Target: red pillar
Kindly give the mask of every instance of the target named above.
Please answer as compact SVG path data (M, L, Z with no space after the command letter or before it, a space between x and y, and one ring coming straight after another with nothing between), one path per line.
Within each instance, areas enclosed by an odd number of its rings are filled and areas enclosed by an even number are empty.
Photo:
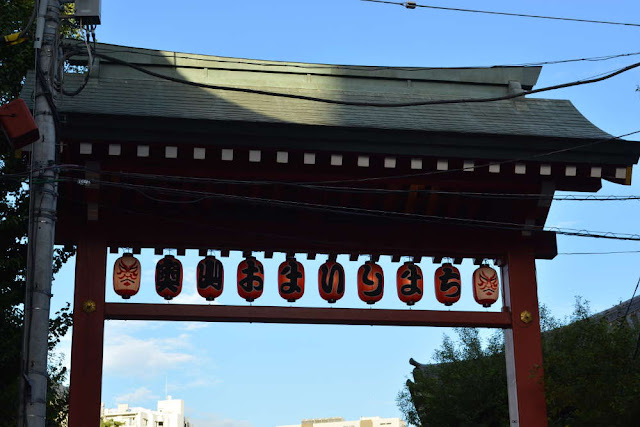
M79 427L98 426L100 414L103 352L105 285L106 263L107 249L104 240L91 232L87 232L77 246L75 285L70 383L69 427Z
M502 268L504 289L504 301L512 316L512 329L505 330L505 347L509 396L510 425L523 427L536 426L547 426L547 417L544 387L543 365L535 264L535 259L532 253L525 248L519 248L508 252L506 265Z

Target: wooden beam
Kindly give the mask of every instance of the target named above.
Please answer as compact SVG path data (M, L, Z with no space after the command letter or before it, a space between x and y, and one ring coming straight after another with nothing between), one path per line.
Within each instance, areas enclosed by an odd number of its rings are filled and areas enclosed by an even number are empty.
M505 306L512 317L512 328L505 331L505 351L509 402L510 424L525 427L547 427L547 416L545 395L539 307L536 280L535 259L529 248L516 248L508 252L506 263L502 268L504 299Z
M95 227L78 244L76 261L75 290L73 320L74 324L72 338L71 369L70 380L69 427L76 427L95 426L99 425L100 412L103 357L105 282L107 245Z
M106 319L115 320L191 321L214 322L238 322L300 324L323 324L401 326L477 327L511 328L511 314L507 312L479 312L457 311L414 310L313 308L298 307L256 306L194 305L178 304L152 304L108 303L104 306Z

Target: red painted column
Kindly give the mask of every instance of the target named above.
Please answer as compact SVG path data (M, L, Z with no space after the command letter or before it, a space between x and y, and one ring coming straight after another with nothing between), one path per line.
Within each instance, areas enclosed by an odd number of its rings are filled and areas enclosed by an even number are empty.
M512 329L505 330L505 348L509 394L510 425L523 427L536 426L547 426L547 415L545 398L540 323L537 293L535 259L532 253L525 248L519 248L508 252L506 265L502 268L504 305L512 312Z
M103 350L105 286L106 263L107 249L103 238L87 230L82 240L78 243L76 261L75 287L70 384L69 427L81 427L98 426L100 414Z

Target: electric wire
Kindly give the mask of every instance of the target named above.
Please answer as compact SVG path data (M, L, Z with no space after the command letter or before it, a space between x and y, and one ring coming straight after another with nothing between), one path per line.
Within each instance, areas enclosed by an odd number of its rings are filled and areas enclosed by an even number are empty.
M609 21L583 19L577 18L558 17L550 16L527 14L492 11L468 9L449 7L416 4L413 2L397 2L381 0L363 0L361 1L397 5L412 9L418 7L439 10L462 12L497 15L516 17L541 19L552 20L566 21L586 23L602 24L624 26L640 27L640 24L636 23L629 23Z
M621 323L622 322L625 320L629 313L632 303L633 299L635 296L637 291L640 284L640 277L639 277L634 290L628 304L624 315L621 319Z
M565 252L559 253L556 255L601 255L622 254L633 254L640 253L640 250L629 250L627 251L618 251L586 252Z
M366 107L390 108L423 106L432 105L442 105L466 103L477 103L492 102L512 99L534 94L598 82L606 80L633 69L640 67L640 62L632 64L600 77L555 85L501 96L481 98L426 100L409 102L387 103L381 103L361 101L347 101L303 95L293 94L241 87L215 85L191 81L158 73L141 66L103 53L95 52L95 56L102 58L117 64L124 65L143 73L164 80L195 87L217 90L292 99L337 105Z
M419 67L397 66L341 65L306 64L279 62L257 62L249 60L237 59L224 59L204 57L185 54L179 54L175 53L169 56L164 54L150 52L120 49L111 49L100 46L98 50L102 53L110 54L125 53L128 55L137 55L164 58L168 60L183 59L198 61L228 64L258 66L266 68L298 68L307 70L310 69L333 69L337 68L358 71L371 71L371 72L388 70L403 71L425 71L442 69L442 67ZM474 68L526 67L561 64L577 62L597 62L620 58L640 55L640 52L632 52L628 53L614 54L590 57L543 61L524 63L489 65L452 67L457 69Z
M511 159L495 162L489 162L478 165L474 165L474 169L488 168L491 166L508 164L545 157L582 148L586 148L610 141L617 140L622 138L640 133L640 129L621 135L600 139L586 143L563 148L516 159ZM332 180L309 182L306 184L332 184L352 182L364 182L380 180L396 179L416 177L420 177L466 171L466 167L452 169L396 175L390 176L384 176L361 178Z
M358 187L341 187L318 185L308 185L301 183L281 181L253 181L218 178L206 178L134 173L130 172L102 171L80 166L72 168L57 168L61 171L80 171L100 174L106 176L126 177L154 181L185 183L204 183L233 185L262 186L280 185L322 191L356 193L394 194L429 194L459 196L473 198L527 200L580 201L629 201L640 200L640 195L592 195L572 194L553 196L547 193L504 193L452 191L421 189L393 189ZM20 179L17 175L15 179Z
M91 182L107 187L128 188L155 202L180 204L197 203L206 199L222 199L298 208L354 215L390 218L391 217L435 223L452 223L457 225L496 229L536 232L545 231L550 231L563 235L620 240L640 241L640 234L607 232L555 227L546 227L542 226L516 223L432 215L428 215L344 206L340 206L285 200L279 200L230 194L190 190L117 182L95 180ZM192 196L192 200L178 200L162 199L149 195L147 191L155 191L161 194L177 194L183 197Z
M79 86L79 87L71 91L64 88L63 82L60 83L60 89L62 93L66 96L74 97L81 93L84 90L88 83L93 66L94 62L94 55L93 57L92 49L89 44L89 26L85 26L85 38L83 39L86 49L88 59L87 62L87 70L85 73L83 80ZM65 59L76 53L75 52L71 52L65 55ZM60 61L62 67L65 61ZM64 77L64 72L60 74Z
M251 180L252 181L215 178L184 177L154 174L145 174L129 172L103 171L98 171L78 165L60 165L57 167L69 170L75 169L81 171L93 172L110 175L126 176L152 180L171 180L175 182L223 183L230 184L271 185L304 186L306 187L315 186L324 189L323 184L337 184L355 182L364 182L382 180L389 180L405 178L422 177L434 175L440 175L468 170L465 167L436 171L420 172L416 173L360 178L333 180L296 182ZM512 159L496 162L489 162L478 165L474 165L474 169L488 168L493 165L500 165L530 160L583 148L594 146L598 144L610 141L618 140L622 138L640 133L640 129L627 133L609 138L598 139L590 142L541 153L517 159Z
M430 194L485 199L526 200L592 202L606 202L635 201L640 200L640 195L594 195L570 194L553 196L547 193L502 193L480 192L452 191L421 189L396 189L353 187L338 187L300 184L281 181L244 181L220 179L206 180L215 184L246 185L277 185L297 187L321 191L356 193L391 194ZM123 172L99 171L78 166L80 167L67 169L58 167L50 167L61 172L66 170L96 173L107 176L132 177L140 179L160 180L170 182L189 182L190 178L163 175L156 177L155 175L137 174ZM0 174L0 179L23 181L27 183L31 181L26 179L28 172L14 174ZM68 182L71 180L60 178L57 182ZM41 181L45 183L54 181Z

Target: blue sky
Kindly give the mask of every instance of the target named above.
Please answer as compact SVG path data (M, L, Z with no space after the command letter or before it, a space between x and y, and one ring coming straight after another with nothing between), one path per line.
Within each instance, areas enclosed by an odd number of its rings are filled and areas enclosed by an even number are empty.
M304 418L338 416L354 419L364 416L400 416L394 400L411 370L409 357L427 362L449 329L423 328L357 327L139 322L108 322L106 329L103 400L109 408L120 402L150 407L168 391L173 397L183 399L196 427L258 427L297 423ZM350 0L294 1L290 0L196 1L181 2L104 0L101 25L96 32L100 42L165 50L236 57L323 63L430 67L516 64L640 51L637 41L640 28L585 24L469 14L422 9L408 10L400 7ZM640 253L596 256L559 255L554 261L538 261L539 299L561 318L571 312L576 295L587 298L596 312L629 298L638 277ZM617 135L640 129L640 72L635 70L608 81L544 94L548 97L570 99L587 118L610 134ZM640 4L633 0L605 2L594 0L534 1L424 0L426 4L620 21L640 21ZM624 202L554 202L547 225L605 231L640 233L638 201ZM589 77L640 60L639 56L606 61L544 66L538 87ZM620 251L640 250L639 243L558 236L559 252ZM135 302L160 302L153 289L153 269L159 257L142 252L143 284ZM74 262L69 262L55 279L53 309L72 299ZM175 303L201 303L194 285L197 253L189 253L181 259L185 268L185 289ZM284 257L281 253L265 264L267 281L260 305L283 305L276 291L275 270ZM340 258L349 279L346 297L337 306L362 308L353 285L356 270L364 260L363 256L356 264ZM638 179L630 188L605 182L601 194L640 194ZM227 281L221 304L242 304L231 281ZM467 285L455 310L478 310ZM298 305L323 306L311 278L309 291ZM389 285L399 265L384 257L381 261ZM223 260L228 278L234 276L240 253ZM390 289L377 307L402 308ZM303 262L310 278L324 259ZM474 268L467 259L460 268L467 284ZM425 259L421 264L426 277L430 277L437 266ZM418 308L439 309L434 297L428 297ZM118 301L108 282L108 301ZM59 347L68 356L69 336ZM109 255L109 270L117 256Z

